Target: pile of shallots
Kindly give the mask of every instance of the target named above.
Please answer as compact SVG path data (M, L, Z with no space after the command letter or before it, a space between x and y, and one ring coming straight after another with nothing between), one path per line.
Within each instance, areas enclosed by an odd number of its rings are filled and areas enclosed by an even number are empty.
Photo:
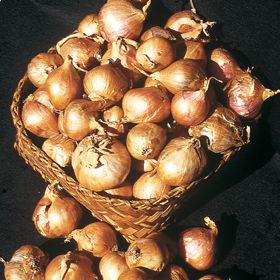
M120 241L115 231L107 224L103 222L93 222L78 230L83 212L82 207L72 198L67 196L58 185L49 185L46 189L45 194L38 203L33 214L33 220L39 233L48 239L59 238L65 238L65 242L71 242L75 244L75 250L56 256L50 262L48 255L36 246L28 244L20 247L13 255L10 261L0 260L5 265L5 280L28 280L32 279L37 280L102 280L190 280L188 274L185 270L184 266L189 270L193 269L201 271L209 270L217 260L218 242L217 243L218 229L215 223L208 217L204 218L205 226L187 228L179 233L174 239L162 232L155 232L144 238L138 239L129 244L119 246ZM222 280L217 276L207 274L199 280Z
M158 199L169 193L172 188L187 185L201 177L209 166L209 157L214 154L225 154L249 142L250 130L245 124L259 116L264 100L279 92L267 89L248 70L244 71L230 53L225 48L211 48L211 28L214 23L204 21L196 14L195 9L181 11L172 15L163 27L155 26L145 29L144 24L152 0L108 0L101 8L98 14L90 14L85 17L74 32L58 42L54 50L36 55L29 63L27 73L29 79L36 88L24 102L21 114L24 127L36 137L46 138L41 148L52 160L62 167L71 165L80 186L107 196L128 199ZM116 232L104 222L94 222L78 230L82 215L82 208L75 199L67 196L57 187L49 186L34 210L33 220L38 232L47 238L65 238L76 242L76 251L57 256L49 262L45 253L36 246L26 245L19 248L8 263L4 259L6 279L26 279L43 280L84 279L123 280L127 279L184 280L189 279L184 269L173 262L176 255L191 268L202 271L211 268L216 259L217 238L218 230L215 223L206 216L205 221L206 227L195 227L184 230L174 241L164 233L155 233L131 243L125 251L119 251ZM213 275L207 275L199 279L221 279Z
M25 128L37 136L47 138L42 145L42 149L51 159L62 167L71 165L81 186L93 191L105 191L104 195L115 196L126 199L157 199L169 193L171 189L177 186L187 185L202 176L209 164L209 154L224 154L249 142L249 127L246 127L246 121L256 118L260 113L263 101L278 92L267 89L248 71L243 71L237 62L227 50L220 48L211 48L210 29L214 23L204 21L196 14L194 9L175 13L166 22L165 27L155 26L143 30L143 24L152 1L111 0L103 5L98 14L90 14L85 17L74 32L58 42L54 51L36 55L29 64L27 73L30 80L37 89L25 100L22 110L22 118Z

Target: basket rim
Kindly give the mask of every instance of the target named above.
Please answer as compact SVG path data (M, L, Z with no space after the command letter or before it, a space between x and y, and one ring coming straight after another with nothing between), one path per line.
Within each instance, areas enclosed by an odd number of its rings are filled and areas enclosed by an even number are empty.
M216 168L207 173L206 176L199 178L187 185L174 187L169 193L159 198L143 199L126 199L115 197L105 193L93 191L81 186L79 182L74 178L70 176L56 163L52 159L47 156L43 150L35 145L29 137L27 132L24 126L21 118L20 109L20 105L21 95L25 86L29 83L31 84L26 72L18 84L12 98L12 102L10 107L10 111L12 116L13 123L16 129L16 142L24 138L38 151L39 155L43 155L51 164L55 170L59 170L63 174L64 174L68 181L72 181L75 185L77 191L81 191L95 197L96 199L105 200L112 200L119 203L125 204L130 207L135 208L144 207L144 205L152 207L161 204L165 204L174 198L183 196L187 191L191 189L197 185L201 182L206 180L215 173L238 151L243 147L241 146L236 148L226 153L221 155L220 161ZM54 52L54 48L50 48L47 52ZM18 149L16 144L14 149ZM46 179L50 182L48 178Z

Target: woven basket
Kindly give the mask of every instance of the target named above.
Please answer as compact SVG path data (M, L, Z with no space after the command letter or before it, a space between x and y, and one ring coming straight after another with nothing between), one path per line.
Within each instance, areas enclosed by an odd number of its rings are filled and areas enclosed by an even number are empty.
M32 86L26 74L20 81L14 94L11 106L11 112L14 124L16 128L16 140L14 146L17 151L34 170L40 173L43 179L51 183L57 181L67 192L88 209L90 210L93 216L100 220L111 224L116 230L120 232L127 241L130 242L138 238L144 237L155 231L160 231L166 228L171 217L175 210L182 206L183 202L190 197L191 191L199 183L218 171L225 162L227 162L237 149L221 156L209 172L202 178L186 186L177 187L171 190L169 194L159 199L141 200L126 200L109 197L86 189L79 185L77 181L68 175L39 148L34 144L24 127L21 118L21 112L23 101L32 91Z

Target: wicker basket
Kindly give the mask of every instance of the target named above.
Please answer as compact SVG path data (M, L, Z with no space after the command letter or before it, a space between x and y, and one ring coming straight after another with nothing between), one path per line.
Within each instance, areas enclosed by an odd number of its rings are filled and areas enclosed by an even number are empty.
M211 175L219 170L223 164L229 160L236 150L223 155L219 159L210 171L202 178L193 182L187 186L177 187L171 190L168 196L166 195L159 199L141 200L126 200L109 197L96 192L90 191L80 186L78 182L70 176L54 162L39 148L32 142L31 138L24 127L21 118L21 109L23 101L32 90L32 86L26 74L19 83L14 94L11 106L11 112L14 124L16 128L16 139L14 147L30 166L36 171L40 173L44 180L51 182L57 181L67 192L88 209L90 210L93 216L100 220L111 224L115 229L121 233L126 240L130 242L138 238L144 237L155 231L161 231L167 226L174 211L180 207L186 199L190 197L190 190L197 186L199 182L204 181Z

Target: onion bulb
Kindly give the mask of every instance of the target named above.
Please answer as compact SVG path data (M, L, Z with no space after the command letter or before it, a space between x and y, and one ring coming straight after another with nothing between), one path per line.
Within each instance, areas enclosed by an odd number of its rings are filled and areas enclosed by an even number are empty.
M152 279L146 271L146 270L139 268L133 268L129 269L124 272L119 276L118 280L152 280Z
M26 100L31 101L36 101L42 104L48 108L49 110L54 112L55 110L52 104L51 103L48 93L44 87L40 87L32 94L30 94Z
M40 53L33 58L32 59L28 65L27 70L27 75L32 84L38 87L43 86L49 74L63 63L63 59L57 54L47 53Z
M204 219L205 223L208 228L200 227L194 227L186 230L181 233L179 239L179 250L182 260L188 264L195 269L200 270L206 270L210 268L213 264L215 260L217 247L217 238L218 230L216 224L206 216Z
M77 250L82 251L90 252L93 256L98 257L103 257L107 253L111 251L116 251L118 248L117 239L115 231L107 224L103 222L96 222L90 224L83 228L72 231L67 237L67 241L74 239L77 243Z
M151 3L151 0L148 1L142 9L139 9L134 6L131 1L125 0L110 0L102 6L99 12L99 19L98 23L100 32L103 38L110 42L116 41L117 38L121 36L122 37L132 39L136 39L140 34L142 30L144 21L147 15L147 10Z
M127 132L128 128L128 124L124 123L123 124L122 118L123 120L124 114L123 109L120 107L116 105L104 111L103 114L104 126L106 131L109 136L116 137L123 135Z
M29 101L27 100L24 104L22 109L22 113L21 115L23 124L25 128L37 136L47 138L55 136L59 134L58 126L58 122L57 115L44 105L36 101Z
M63 121L62 128L63 126L63 131L66 135L72 139L77 141L81 140L90 133L96 129L102 130L101 125L97 122L98 114L97 110L103 106L102 102L95 102L83 99L78 99L71 102L66 108L63 114Z
M129 82L128 80L120 69L111 65L102 65L94 68L88 72L86 74L84 78L84 89L89 98L94 101L103 101L107 107L117 103L117 102L121 100L123 96L129 87Z
M168 98L164 89L159 87L147 87L145 88L138 88L130 90L124 95L122 102L122 107L124 111L125 119L130 122L134 123L149 122L158 123L162 121L168 117L170 113L170 102Z
M252 119L258 116L261 110L263 102L267 99L279 93L280 93L280 90L273 91L265 88L257 78L247 72L238 72L233 79L229 81L224 90L227 95L227 99L228 107L232 109L236 113L240 116L246 119Z
M87 136L78 145L72 156L72 164L76 177L81 185L86 188L91 190L98 191L115 188L121 184L126 178L130 171L131 159L126 147L120 142L118 140L101 137Z
M173 186L177 186L186 185L190 183L199 177L205 169L207 164L207 156L198 139L192 138L177 137L171 140L161 152L158 159L157 170L159 177L168 185Z
M186 51L184 57L186 59L192 59L196 60L200 63L202 67L206 67L207 61L208 60L206 52L203 43L195 41L187 41L185 42L186 46ZM215 76L214 74L213 76Z
M75 229L78 225L81 219L82 215L82 209L78 202L73 198L64 196L59 190L48 187L45 192L44 196L40 200L37 205L33 213L32 219L37 229L40 234L47 238L57 238L66 236Z
M145 238L141 238L132 242L129 246L125 254L126 261L129 268L141 267L149 269L158 272L162 271L167 265L170 260L170 256L168 251L164 245L160 242L155 239Z
M175 121L180 124L186 126L197 125L205 120L209 112L211 104L211 96L207 93L209 85L210 80L207 80L204 86L200 89L196 91L184 91L175 95L172 99L171 106L171 113Z
M42 250L36 246L32 245L23 245L15 251L10 261L5 261L0 257L0 261L3 262L5 267L4 271L5 279L8 280L31 280L29 279L38 280L44 280L45 269L48 263L48 258Z
M78 69L84 70L88 70L97 65L101 58L101 45L98 43L88 38L83 38L76 37L63 40L59 42L56 47L58 52L63 58L65 60L69 55L72 59L73 65Z
M108 252L107 254L103 256L99 264L99 269L103 280L118 280L121 274L129 269L126 263L124 252Z
M73 66L70 58L66 58L63 64L59 67L49 74L48 78L47 78L45 86L50 98L51 102L56 109L62 110L66 108L69 103L75 99L79 98L81 95L82 85L82 81L77 71Z
M42 146L42 150L55 162L62 167L64 167L70 164L71 162L71 157L76 147L74 141L61 135L52 138L50 138L45 141L44 142Z
M140 160L132 159L132 168L137 171L142 173L144 172L148 172L154 170L156 166L157 162L158 161L154 159Z
M142 199L158 199L163 197L163 196L168 194L171 189L171 187L165 184L161 179L156 172L157 171L153 171L145 173L139 177L133 186L133 195L135 198Z
M226 49L221 48L217 48L212 51L210 55L209 66L209 71L211 75L224 82L225 83L234 78L235 76L238 72L242 71L236 60L233 57Z
M93 13L93 14L86 15L81 21L78 26L77 30L82 33L88 36L99 35L100 35L98 24L98 15Z
M206 78L205 72L201 66L199 61L190 59L181 59L174 62L170 65L162 70L151 74L150 77L162 83L171 93L176 94L188 90L194 91L198 90L202 88Z
M141 43L138 48L136 54L136 59L145 71L150 72L154 72L159 71L165 68L173 62L176 58L176 52L174 47L171 42L167 39L160 37L153 37Z
M208 29L214 25L216 23L212 22L203 22L203 21L194 11L190 10L185 10L173 14L168 20L166 23L164 28L167 29L175 31L181 34L182 38L185 40L200 40L204 41L205 37L209 37Z
M169 266L158 275L155 279L158 280L189 280L189 278L187 274L183 268L177 265L173 264L172 264Z
M163 27L157 26L153 26L144 32L141 36L141 41L143 42L151 38L156 37L164 38L170 40L176 40L175 36L168 30L161 28Z
M152 159L158 155L165 145L167 137L166 132L162 127L156 124L152 123L140 123L135 126L128 132L126 140L126 145L128 150L132 157L139 160Z
M101 65L109 64L111 63L116 64L119 68L121 65L121 69L125 75L130 81L131 87L134 86L142 79L143 75L139 72L138 68L142 67L138 63L136 59L136 54L138 46L138 42L125 38L119 37L118 39L110 44L110 46L103 56L101 60Z
M97 274L93 271L92 266L93 264L91 259L85 255L79 252L69 252L64 255L60 255L56 257L51 261L47 267L45 275L45 280L76 280L80 279L93 280L98 280Z
M197 280L221 280L223 279L215 275L206 275L202 277Z
M205 121L198 125L190 127L188 131L191 136L198 137L204 136L207 137L207 143L208 149L215 153L225 153L238 147L242 146L250 141L250 131L249 127L243 127L240 121L238 116L231 110L222 106L218 106L214 111Z
M108 109L103 112L103 117L104 121L109 122L118 122L122 119L124 115L123 110L121 107L117 106L114 106Z
M131 199L133 196L133 191L131 183L129 183L126 179L123 183L116 187L117 188L105 190L105 192L113 196L123 199Z

